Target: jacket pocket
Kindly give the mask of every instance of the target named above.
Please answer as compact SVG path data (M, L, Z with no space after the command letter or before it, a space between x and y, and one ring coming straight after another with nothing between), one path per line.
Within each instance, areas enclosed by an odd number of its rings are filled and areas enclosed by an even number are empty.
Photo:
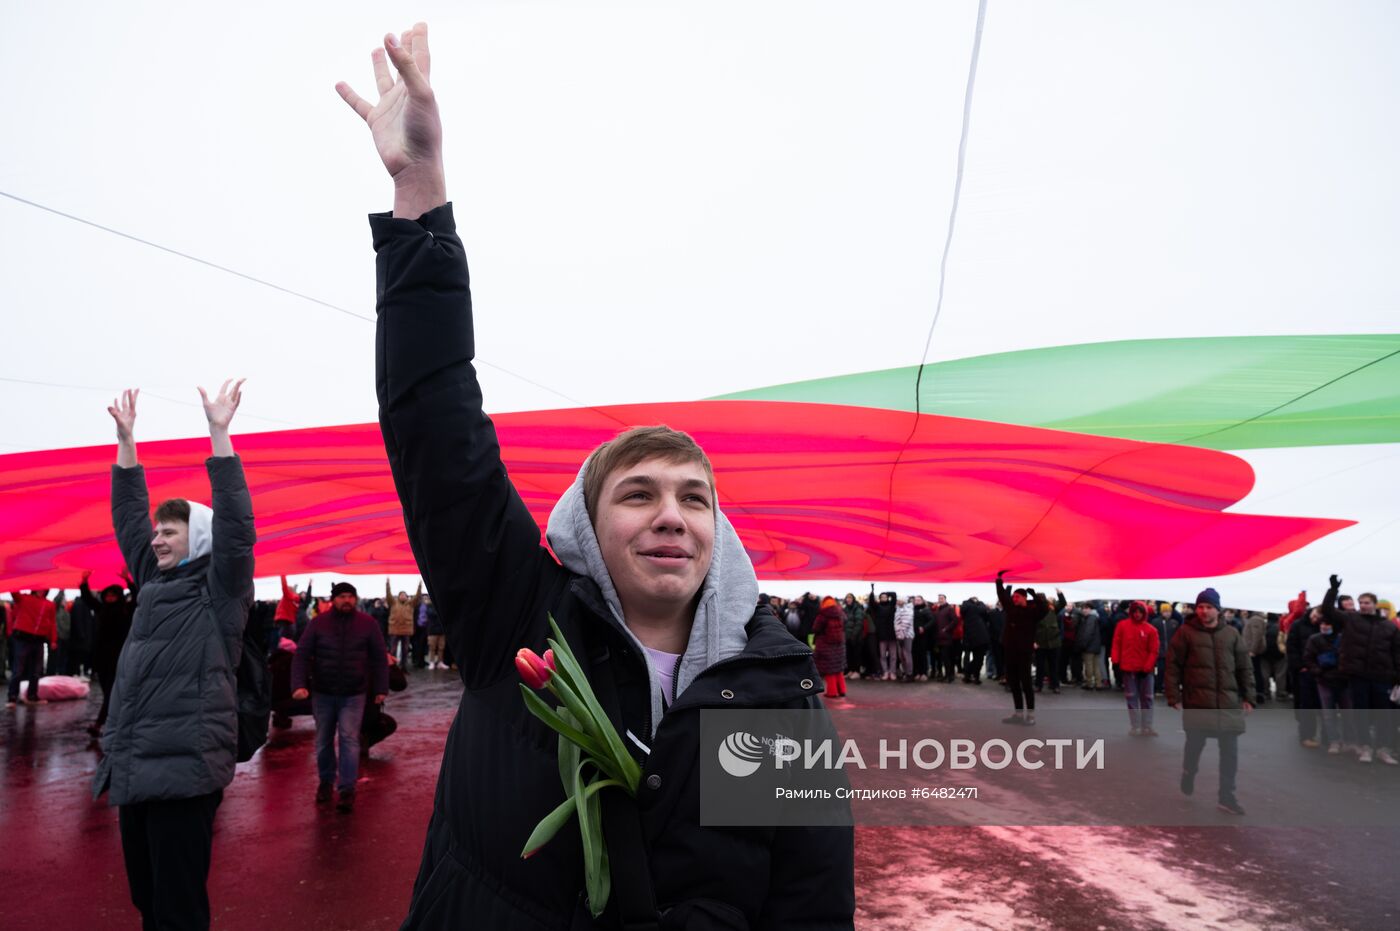
M660 924L662 931L748 931L750 925L744 913L727 903L712 899L698 898L685 901L662 912Z

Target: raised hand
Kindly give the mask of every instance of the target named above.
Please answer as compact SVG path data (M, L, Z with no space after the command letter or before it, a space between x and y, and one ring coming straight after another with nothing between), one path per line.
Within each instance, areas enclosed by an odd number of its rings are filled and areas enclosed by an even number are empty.
M210 429L227 431L233 416L241 402L241 387L246 379L240 379L235 383L230 379L224 382L216 398L212 402L203 386L198 388Z
M1330 587L1335 590L1339 590L1341 585L1342 581L1336 574L1332 574L1329 578Z
M127 389L106 409L116 423L118 441L124 443L129 443L133 441L134 435L134 422L136 418L136 405L140 389Z
M337 92L368 125L381 160L396 184L395 215L402 216L400 200L405 201L404 210L418 210L414 217L446 201L441 154L442 130L438 107L430 82L430 59L427 24L419 23L399 36L391 33L385 36L383 49L374 49L371 55L379 99L373 106L342 81L336 85ZM398 75L397 81L390 69L390 63Z

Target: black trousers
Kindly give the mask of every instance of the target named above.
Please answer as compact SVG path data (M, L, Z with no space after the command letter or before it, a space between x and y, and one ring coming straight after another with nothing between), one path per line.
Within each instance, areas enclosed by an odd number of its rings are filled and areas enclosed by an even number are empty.
M143 931L173 931L179 929L209 929L210 911L206 886L211 859L214 817L222 798L221 791L186 799L151 801L119 806L119 821L124 858L132 901L141 914Z
M1032 653L1007 650L1004 655L1006 666L1006 679L1012 693L1015 710L1023 710L1023 703L1027 710L1035 710L1035 694L1032 682L1031 667Z
M965 654L964 678L970 681L980 681L987 649L980 647L966 649Z
M1058 669L1060 648L1038 647L1035 652L1036 670L1036 684L1040 685L1048 676L1052 689L1058 689L1060 684Z

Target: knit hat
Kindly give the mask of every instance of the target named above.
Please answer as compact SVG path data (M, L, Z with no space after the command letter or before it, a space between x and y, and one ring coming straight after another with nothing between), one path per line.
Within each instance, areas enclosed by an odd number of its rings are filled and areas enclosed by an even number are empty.
M831 596L827 596L822 599L820 606L821 608L836 607L838 602Z
M1194 604L1207 603L1219 610L1221 606L1220 597L1217 591L1213 588L1207 588L1198 594Z
M331 597L334 598L343 594L350 594L358 597L357 590L354 585L348 582L342 581L336 583L331 590Z

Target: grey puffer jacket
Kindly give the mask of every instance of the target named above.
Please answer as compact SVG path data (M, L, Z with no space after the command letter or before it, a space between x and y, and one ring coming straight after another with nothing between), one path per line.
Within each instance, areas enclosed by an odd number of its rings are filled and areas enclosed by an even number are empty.
M1186 731L1199 731L1209 734L1242 733L1246 730L1241 695L1247 698L1254 694L1252 665L1241 634L1223 621L1213 628L1206 628L1194 617L1188 619L1177 631L1170 643L1165 672L1165 694L1170 705L1184 707L1183 726Z
M242 467L237 456L206 459L212 492L213 514L199 507L191 508L191 558L177 568L161 572L151 549L151 512L143 469L114 467L112 475L112 513L118 544L140 592L129 636L119 657L110 708L101 743L104 754L93 781L94 800L107 790L110 805L126 805L150 800L190 798L220 790L233 781L237 733L235 672L241 653L243 632L253 600L254 524L251 501Z

